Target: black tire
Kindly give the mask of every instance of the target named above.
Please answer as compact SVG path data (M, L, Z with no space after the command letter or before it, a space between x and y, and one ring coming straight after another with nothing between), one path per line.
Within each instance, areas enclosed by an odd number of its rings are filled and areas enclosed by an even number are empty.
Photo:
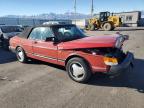
M87 30L89 29L87 24L84 29Z
M112 27L111 31L112 29L112 31L115 30L115 27Z
M108 23L104 23L103 28L103 30L107 31L111 31L112 29L113 28L111 23L107 22Z
M85 83L90 79L91 75L92 75L91 70L88 64L85 60L81 58L76 57L71 59L67 62L66 67L66 69L70 78L75 81L81 83ZM80 78L76 78L76 77L75 75L74 77L74 72L71 71L75 71L74 70L72 66L73 66L76 65L83 70L83 72L80 76L80 72L79 75L77 77L82 77ZM77 70L78 72L78 69Z
M26 63L27 61L27 57L24 50L20 47L19 46L16 50L16 54L18 61L22 63ZM20 55L21 52L21 57Z

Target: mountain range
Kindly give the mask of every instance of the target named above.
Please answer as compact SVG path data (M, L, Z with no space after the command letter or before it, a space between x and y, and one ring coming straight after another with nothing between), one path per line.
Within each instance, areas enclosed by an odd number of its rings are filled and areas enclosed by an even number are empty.
M7 18L25 18L40 19L65 19L63 20L71 19L69 20L74 19L87 19L91 17L91 15L79 13L76 13L76 16L75 13L71 12L67 12L63 14L50 13L46 14L48 13L36 15L26 16L28 15L7 15L2 17ZM141 14L142 14L141 17L144 18L144 11L142 11Z
M7 15L2 17L9 18L25 18L40 19L66 19L64 20L69 19L85 19L90 18L90 15L88 15L80 13L76 13L76 16L75 13L71 12L66 12L68 13L61 14L51 13L45 14L33 15L29 16L23 15L19 16L21 15Z

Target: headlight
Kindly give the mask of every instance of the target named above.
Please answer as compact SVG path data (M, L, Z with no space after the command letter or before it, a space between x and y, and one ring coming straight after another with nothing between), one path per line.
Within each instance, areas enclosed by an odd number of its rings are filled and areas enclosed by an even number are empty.
M116 48L120 48L122 45L125 39L124 40L123 36L119 36L116 41L115 46Z

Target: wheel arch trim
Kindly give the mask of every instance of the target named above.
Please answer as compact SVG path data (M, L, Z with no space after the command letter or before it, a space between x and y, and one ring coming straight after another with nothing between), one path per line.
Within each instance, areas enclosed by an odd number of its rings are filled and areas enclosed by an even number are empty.
M77 54L73 54L69 56L65 59L65 66L66 66L69 60L76 57L81 58L87 63L91 70L92 70L92 67L87 59L82 56L81 56Z

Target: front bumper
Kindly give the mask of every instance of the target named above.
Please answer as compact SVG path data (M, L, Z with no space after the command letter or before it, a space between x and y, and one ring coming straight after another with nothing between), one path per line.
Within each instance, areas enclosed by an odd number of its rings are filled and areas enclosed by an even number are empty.
M126 57L122 63L118 65L114 66L111 66L109 72L107 74L113 75L114 74L120 73L125 71L131 66L133 66L134 56L132 53L128 52L126 55Z

